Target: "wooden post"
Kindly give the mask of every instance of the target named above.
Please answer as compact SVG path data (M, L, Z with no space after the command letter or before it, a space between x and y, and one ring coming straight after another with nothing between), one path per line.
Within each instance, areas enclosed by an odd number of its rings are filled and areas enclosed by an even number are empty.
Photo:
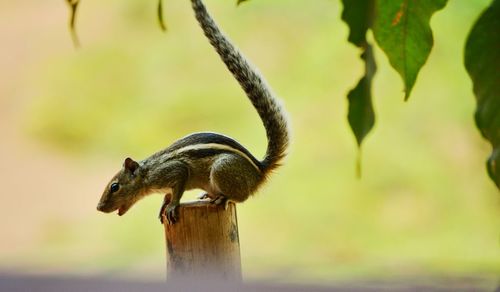
M197 202L181 203L179 210L179 220L175 225L164 224L165 229L167 250L167 278L174 281L188 277L201 278L216 278L231 281L241 281L241 266L236 206L230 202L226 211L223 206L217 206L205 201L195 201Z

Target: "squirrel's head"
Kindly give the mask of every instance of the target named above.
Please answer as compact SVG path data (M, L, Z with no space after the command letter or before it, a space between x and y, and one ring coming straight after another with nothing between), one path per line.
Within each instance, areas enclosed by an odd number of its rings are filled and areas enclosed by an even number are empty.
M126 213L134 203L144 196L143 179L143 170L139 164L139 163L130 158L126 158L122 168L111 180L106 187L97 206L97 210L108 213L118 210L118 215L122 215Z

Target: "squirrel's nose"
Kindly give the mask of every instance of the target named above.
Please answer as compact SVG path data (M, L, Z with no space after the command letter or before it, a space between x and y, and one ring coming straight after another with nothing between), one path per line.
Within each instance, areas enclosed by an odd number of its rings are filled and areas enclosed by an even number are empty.
M100 211L104 211L103 208L104 210L104 205L101 201L97 206L97 210Z

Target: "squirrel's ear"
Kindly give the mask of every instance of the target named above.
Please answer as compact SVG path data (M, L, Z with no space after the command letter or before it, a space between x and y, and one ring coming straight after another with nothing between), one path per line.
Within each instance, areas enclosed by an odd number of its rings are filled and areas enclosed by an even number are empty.
M126 158L124 162L124 166L126 170L131 171L129 172L134 173L137 168L139 168L139 164L137 162L130 158Z

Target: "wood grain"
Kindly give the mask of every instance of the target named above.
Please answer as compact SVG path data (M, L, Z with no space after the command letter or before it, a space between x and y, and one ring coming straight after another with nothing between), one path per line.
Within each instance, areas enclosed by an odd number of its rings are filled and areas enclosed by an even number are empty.
M223 206L216 206L205 201L181 203L179 211L179 221L173 225L164 224L165 228L167 251L167 277L169 281L187 277L202 278L218 278L233 281L241 281L241 265L236 205L230 202L226 211Z

